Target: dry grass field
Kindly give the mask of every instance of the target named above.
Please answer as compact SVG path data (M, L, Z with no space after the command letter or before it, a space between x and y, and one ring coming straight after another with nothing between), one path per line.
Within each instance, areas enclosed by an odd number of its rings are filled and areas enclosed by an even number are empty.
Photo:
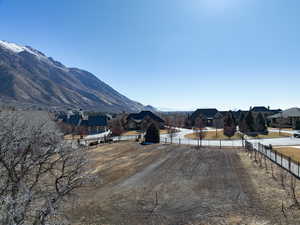
M292 131L294 129L290 128L281 128L282 132L284 130ZM268 129L279 130L279 128L272 127L268 127Z
M241 138L237 132L233 137L229 138L228 137L224 135L222 130L218 130L217 132L215 131L207 131L206 130L204 139L207 140L229 140L237 140ZM269 134L267 135L259 135L256 137L249 137L250 139L253 138L259 139L270 138L274 138L291 137L292 135L292 134L281 132L279 136L279 132L269 132ZM197 134L195 133L191 133L186 135L185 134L185 138L192 139L198 139Z
M285 146L283 147L277 147L273 149L288 157L290 157L295 161L300 162L300 148L290 147Z
M107 145L95 148L89 153L91 160L90 167L91 171L96 177L96 182L80 190L78 203L73 205L68 210L69 217L74 225L151 225L210 225L221 224L236 225L240 224L257 225L271 225L280 224L278 220L273 214L274 212L265 207L265 203L261 198L259 192L265 191L268 195L268 189L273 187L268 184L263 188L257 186L266 183L266 176L257 177L247 157L240 153L239 150L197 149L188 146L166 145L154 145L142 146L137 143L125 142L116 144ZM269 200L271 205L274 198Z
M126 131L126 132L122 134L122 136L126 136L137 135L141 134L141 132L137 131ZM168 134L168 130L164 129L162 129L161 131L160 129L160 134Z
M81 135L73 135L69 134L64 136L64 140L76 140L81 138ZM84 137L87 135L82 136Z
M222 133L224 132L219 130L217 132L215 131L207 131L206 130L204 139L207 140L213 140L217 139L220 140L218 139L225 140L235 140L240 139L239 135L237 133L230 139ZM186 135L185 134L185 138L192 139L198 139L197 134L195 133L191 133Z
M280 131L282 132L278 133L280 132L269 132L268 135L259 135L256 137L255 138L265 139L266 138L276 138L289 137L293 136L292 134Z

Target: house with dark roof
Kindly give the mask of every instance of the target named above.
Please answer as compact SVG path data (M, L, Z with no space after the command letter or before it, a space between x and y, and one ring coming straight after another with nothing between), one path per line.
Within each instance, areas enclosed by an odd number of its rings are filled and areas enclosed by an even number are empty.
M222 128L222 120L226 115L229 111L219 111L215 108L207 108L203 109L197 109L197 110L193 112L191 116L188 116L188 118L186 122L186 126L191 128L191 127L195 126L195 122L197 118L201 117L205 122L205 125L213 127ZM249 111L251 111L255 117L260 113L266 118L269 116L276 114L282 111L280 110L282 109L270 109L270 107L260 106L253 106L255 107L250 107L250 110L244 110L232 111L232 113L236 121L238 121L241 115L242 114L246 115Z
M77 112L72 112L70 111L66 114L62 114L57 117L57 120L67 124L85 131L85 133L91 134L95 134L104 132L107 130L109 117L105 115L98 114L92 114L90 115L81 111Z
M204 120L205 126L216 126L220 128L220 125L215 125L217 124L217 120L222 120L223 116L224 118L223 114L216 109L214 108L207 108L205 109L198 109L194 112L193 112L191 116L189 116L188 121L187 123L189 127L191 127L195 126L195 121L196 123L197 118L201 118ZM218 124L220 124L219 122Z
M291 128L295 129L296 128L296 124L299 120L300 122L300 108L291 108L281 112L268 117L269 118L267 118L269 122L271 127L286 128Z
M255 107L250 107L250 110L253 112L266 112L270 109L265 107L266 106L253 106Z
M83 119L82 119L79 125L80 126L84 127L88 130L89 134L94 134L101 133L106 131L108 126L108 117L105 115L90 115Z
M164 123L165 121L151 111L142 111L139 113L132 113L128 115L125 121L125 125L124 125L127 130L142 130L144 124L150 124L151 122L156 124L159 128L163 129L164 127Z
M267 118L267 117L281 112L283 110L279 109L270 109L270 107L258 106L254 106L256 107L250 107L250 111L252 111L254 115L257 115L258 113L262 113L265 118Z

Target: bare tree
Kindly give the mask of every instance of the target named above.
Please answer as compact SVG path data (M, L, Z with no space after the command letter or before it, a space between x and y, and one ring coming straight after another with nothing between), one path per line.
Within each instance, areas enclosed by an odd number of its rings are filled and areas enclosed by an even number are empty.
M203 118L202 117L198 117L195 121L196 130L195 131L197 132L195 132L198 142L198 147L202 147L202 141L205 137L206 136L205 127L205 123Z
M165 123L168 136L170 139L171 144L173 143L173 139L176 135L177 130L176 129L173 125L174 125L173 121L174 122L170 116L166 116L168 117L165 117Z
M69 124L65 123L61 121L60 121L58 122L57 123L57 124L59 128L63 133L63 134L67 135L68 134L72 135L72 139L75 132L75 126L73 126Z
M112 133L112 135L116 136L120 136L124 133L125 129L123 127L122 123L121 118L116 118L110 121L110 129Z
M68 224L63 214L62 203L69 199L75 192L81 186L88 180L86 168L86 151L77 147L73 147L64 143L62 136L53 122L45 118L39 118L39 115L25 115L26 113L16 112L0 113L0 224L11 225L35 225L58 224Z
M168 126L167 130L169 138L170 138L171 143L173 143L173 139L176 135L176 131L177 132L176 128L169 126Z

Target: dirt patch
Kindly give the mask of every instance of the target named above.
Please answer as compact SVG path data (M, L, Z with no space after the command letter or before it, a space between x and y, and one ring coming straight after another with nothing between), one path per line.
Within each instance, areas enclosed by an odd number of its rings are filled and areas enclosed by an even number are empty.
M135 143L120 143L97 148L90 154L93 161L90 168L99 178L98 182L82 191L79 196L80 202L68 212L73 224L106 224L113 225L126 224L130 225L151 224L160 225L183 224L277 224L270 212L263 206L252 180L240 158L237 150L197 149L186 146L164 145L141 146Z

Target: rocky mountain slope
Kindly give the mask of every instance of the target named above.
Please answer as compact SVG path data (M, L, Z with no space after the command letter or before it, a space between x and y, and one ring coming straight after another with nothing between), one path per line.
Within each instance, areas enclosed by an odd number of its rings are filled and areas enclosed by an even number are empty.
M142 109L143 105L137 102L131 100L119 93L109 86L100 80L93 74L83 70L75 68L69 68L49 57L39 51L28 46L23 46L4 41L0 41L0 102L5 103L14 104L20 106L35 106L46 107L69 108L79 107L88 110L96 110L109 112L132 111L138 111Z

